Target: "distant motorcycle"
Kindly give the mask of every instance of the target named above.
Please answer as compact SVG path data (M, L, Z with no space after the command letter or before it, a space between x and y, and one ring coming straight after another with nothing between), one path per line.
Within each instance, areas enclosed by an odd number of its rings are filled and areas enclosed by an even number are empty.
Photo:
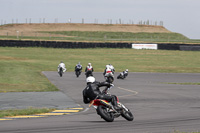
M93 76L92 70L91 72L90 70L85 73L86 77L86 78L90 76Z
M82 71L80 70L82 69L76 68L75 73L78 78L80 76Z
M114 77L113 73L106 73L104 77L105 77L106 81L110 83L113 83L114 79Z
M105 100L100 99L96 99L91 101L89 107L93 105L93 106L96 110L97 114L101 116L105 121L109 122L113 122L115 118L119 117L120 116L124 117L125 119L129 121L133 121L134 117L130 110L121 103L120 104L119 100L117 101L118 105L119 108L120 106L120 110L118 111L114 109L113 105L109 102Z
M58 72L61 78L63 76L64 72L63 73L63 68L61 66L59 69L59 72Z
M125 73L121 72L117 77L117 79L125 79L128 75L128 73Z

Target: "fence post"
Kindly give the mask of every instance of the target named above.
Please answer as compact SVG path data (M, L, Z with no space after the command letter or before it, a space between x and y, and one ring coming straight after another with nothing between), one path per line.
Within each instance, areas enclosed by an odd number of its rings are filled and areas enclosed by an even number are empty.
M84 24L84 18L82 18L82 24Z
M104 35L104 41L106 41L107 37L108 36Z
M19 31L15 31L17 32L17 39L19 39Z
M21 38L23 38L23 32L21 32Z

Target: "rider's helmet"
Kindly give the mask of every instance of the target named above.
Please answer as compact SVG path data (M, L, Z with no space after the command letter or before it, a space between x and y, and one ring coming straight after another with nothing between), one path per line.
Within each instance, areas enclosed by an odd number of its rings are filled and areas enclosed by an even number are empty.
M128 72L128 69L125 70Z
M59 62L62 63L63 63L63 61Z
M109 68L109 65L106 65L106 69Z
M95 82L95 78L91 76L89 76L86 80L87 84L90 83L91 83Z
M89 66L91 66L91 63L88 63Z
M81 67L81 65L79 61L77 65L79 67Z

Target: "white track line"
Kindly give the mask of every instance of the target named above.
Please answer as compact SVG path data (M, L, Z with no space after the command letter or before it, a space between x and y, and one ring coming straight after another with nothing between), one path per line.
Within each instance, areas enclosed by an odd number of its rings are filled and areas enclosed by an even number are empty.
M118 86L119 89L124 90L132 93L131 94L120 96L117 97L124 97L136 95L139 93L136 91L131 90L119 87Z

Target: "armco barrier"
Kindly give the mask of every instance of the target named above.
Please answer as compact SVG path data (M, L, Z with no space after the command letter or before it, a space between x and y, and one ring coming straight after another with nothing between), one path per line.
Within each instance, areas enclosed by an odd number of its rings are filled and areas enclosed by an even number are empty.
M134 43L96 43L78 42L65 42L47 41L29 41L11 40L0 40L0 46L3 47L39 47L56 48L132 48L132 44ZM163 50L187 50L200 51L200 45L196 45L180 44L169 44L165 43L167 44L158 44L158 49Z

